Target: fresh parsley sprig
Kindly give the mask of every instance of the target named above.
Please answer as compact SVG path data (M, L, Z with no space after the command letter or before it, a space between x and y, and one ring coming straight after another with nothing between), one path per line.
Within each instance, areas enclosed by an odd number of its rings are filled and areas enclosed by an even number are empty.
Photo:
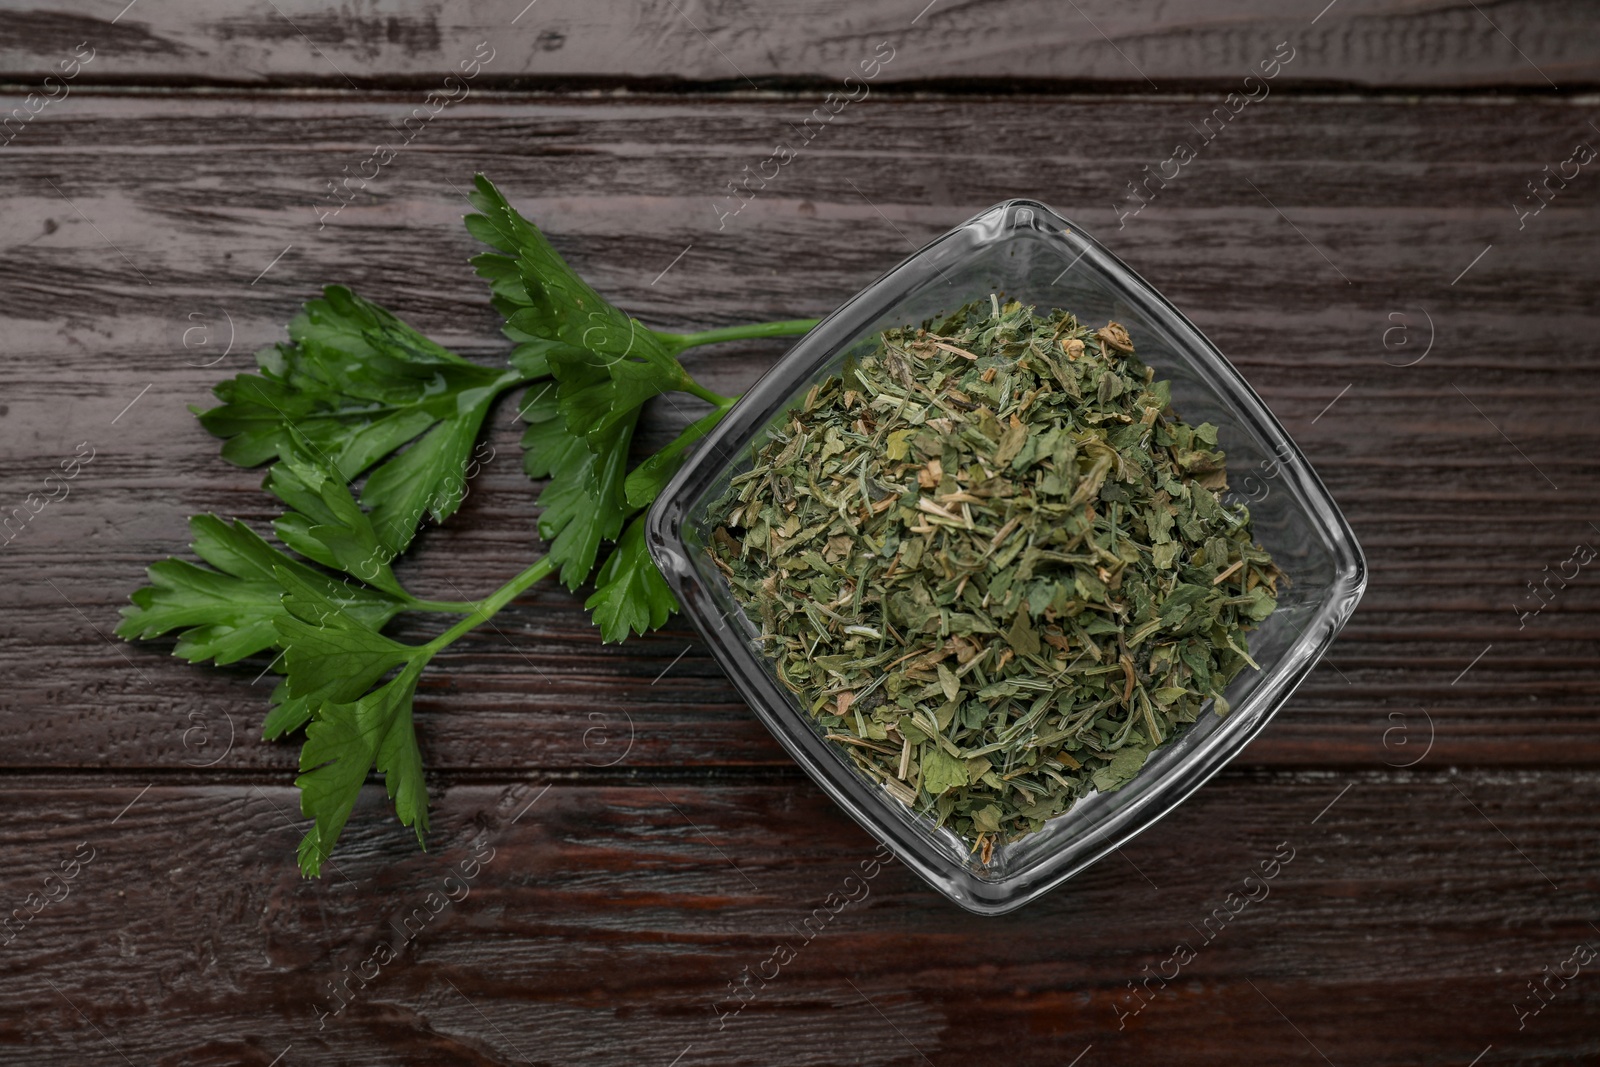
M645 548L643 514L698 440L736 403L696 383L676 357L691 346L804 333L815 320L795 320L675 334L650 329L601 298L486 178L477 176L466 226L493 250L473 258L512 343L505 368L483 367L437 345L388 311L334 285L290 323L288 340L257 353L258 369L216 385L219 406L196 413L207 430L224 439L222 456L242 467L269 464L263 487L286 507L273 524L279 548L241 522L204 514L190 519L198 563L168 558L149 567L150 584L134 592L116 633L130 640L177 634L174 654L193 662L231 663L252 655L274 653L270 667L281 675L262 729L269 740L305 729L298 776L302 813L313 821L298 849L302 872L315 877L329 858L370 771L381 773L399 819L425 842L428 800L411 705L421 672L440 651L492 617L536 581L555 574L571 589L595 583L586 603L606 642L661 626L677 605ZM537 526L548 552L493 593L477 601L434 601L408 593L392 567L428 519L442 523L459 509L476 441L495 401L520 386L528 390L521 404L525 471L544 480ZM672 391L686 393L713 405L669 445L630 465L633 434L645 402ZM462 616L436 637L418 646L400 642L381 632L397 615L410 611Z

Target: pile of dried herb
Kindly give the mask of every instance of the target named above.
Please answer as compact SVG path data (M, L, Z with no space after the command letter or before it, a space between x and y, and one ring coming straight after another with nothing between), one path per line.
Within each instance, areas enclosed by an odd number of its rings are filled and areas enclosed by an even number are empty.
M760 632L779 676L861 769L896 797L967 839L987 864L994 845L1037 830L1087 792L1117 790L1139 771L1150 751L1176 737L1209 700L1225 715L1224 687L1251 660L1245 634L1274 610L1279 570L1252 539L1247 509L1219 502L1227 477L1214 426L1184 424L1171 408L1169 385L1135 357L1128 332L1116 322L1091 330L1061 309L1040 317L1033 308L991 297L924 326L885 331L874 350L817 386L775 427L716 507L712 554Z

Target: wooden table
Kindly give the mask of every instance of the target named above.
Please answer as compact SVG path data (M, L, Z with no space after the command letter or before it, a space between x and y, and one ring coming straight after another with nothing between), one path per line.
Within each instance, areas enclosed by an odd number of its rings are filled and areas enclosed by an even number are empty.
M1526 187L1599 140L1600 20L1577 2L1217 1L1187 5L1079 1L739 3L370 3L71 0L55 5L0 4L3 113L76 57L76 75L0 146L0 506L8 514L84 441L94 459L0 554L1 905L27 912L46 875L78 860L68 897L41 910L0 949L0 1062L7 1064L1080 1064L1568 1064L1600 1061L1600 960L1577 963L1578 946L1600 947L1600 573L1532 592L1583 544L1600 545L1599 175L1591 162L1535 200ZM601 645L576 596L546 582L439 659L416 703L435 822L424 854L370 783L326 878L300 879L293 745L259 742L266 658L205 670L107 636L148 561L185 551L187 515L210 510L266 528L274 504L189 416L325 282L347 283L458 350L492 364L505 350L469 257L461 193L476 169L491 174L602 292L645 320L674 330L825 313L923 241L1005 196L1036 196L1080 220L1175 301L1228 353L1305 449L1357 532L1372 565L1367 598L1332 652L1261 738L1180 810L1114 856L1022 912L994 920L966 915L892 864L736 1014L733 992L874 848L784 757L681 622L622 647ZM495 449L458 518L423 536L404 576L437 596L483 595L537 556L535 487L520 474L512 404L492 415ZM721 230L716 199L886 40L894 52L878 78ZM465 96L434 116L361 195L319 227L328 183L356 165L483 43L493 52ZM1124 194L1236 93L1267 85L1135 216ZM743 389L782 351L773 341L694 354L693 370L723 393ZM1205 941L1201 925L1285 841L1295 856L1262 899ZM333 984L371 964L380 943L398 951L334 1014ZM424 902L466 863L471 892L433 913ZM644 445L662 444L684 419L669 407L649 412ZM1181 941L1195 956L1138 999L1129 984L1165 971ZM1283 42L1294 52L1268 84L1243 80Z

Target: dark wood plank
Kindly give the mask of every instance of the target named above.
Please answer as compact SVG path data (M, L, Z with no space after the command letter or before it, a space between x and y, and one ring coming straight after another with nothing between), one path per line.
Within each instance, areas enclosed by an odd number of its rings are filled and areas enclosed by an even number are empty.
M1251 107L1122 230L1113 202L1215 105L1213 98L879 99L850 111L724 230L717 229L714 196L809 107L801 100L479 98L449 109L357 202L317 229L320 190L414 106L410 95L74 93L0 149L0 508L15 505L81 440L98 450L72 489L0 552L1 919L61 885L45 876L93 848L62 900L0 933L0 1064L160 1063L1047 1064L1358 1063L1563 1065L1600 1059L1600 985L1573 977L1536 1016L1527 986L1600 939L1594 919L1600 595L1589 571L1532 619L1512 609L1541 571L1595 536L1597 200L1588 168L1520 230L1513 201L1591 134L1583 101L1278 98ZM873 843L785 760L681 626L620 648L600 646L574 595L541 587L441 658L417 703L435 822L425 854L369 786L324 881L302 882L295 869L294 747L256 743L264 662L206 671L103 638L144 564L184 543L183 516L199 509L269 520L257 473L229 468L186 413L324 281L348 281L474 357L498 359L495 324L468 269L457 186L487 168L599 286L648 320L676 327L825 312L915 245L1006 194L1037 195L1086 223L1183 307L1228 351L1305 447L1367 546L1373 584L1351 628L1242 763L1117 855L1015 916L979 920L891 864L810 943L800 925L871 855ZM141 4L124 13L74 8L108 34L156 28L169 36L107 51L107 78L313 80L315 53L271 18L186 9L192 30ZM1340 0L1316 24L1347 49L1302 52L1370 84L1511 80L1503 37L1461 38L1471 5L1408 13ZM426 536L406 575L439 596L479 595L539 552L507 407L495 415L497 450L458 519ZM402 6L363 16L283 7L355 77L424 84L438 65ZM1232 10L1229 26L1178 13L1141 38L1120 10L1081 4L1139 63L1247 54L1281 15ZM990 15L1045 7L937 5L955 78L999 55L1018 77L1069 56L1102 80L1113 53L1032 27L1027 50L970 30ZM742 67L797 77L876 35L877 7L826 12L763 68L734 26L744 8L682 5ZM1540 62L1593 47L1577 6L1485 3L1482 10ZM1283 841L1296 851L1269 893L1207 940L1206 920ZM782 348L758 344L694 357L717 388L742 389ZM328 986L383 945L400 950L336 1016ZM787 942L800 950L740 1013L730 985ZM0 35L30 43L89 24L32 12L0 19ZM1136 1016L1129 983L1163 967L1183 941L1198 953ZM465 898L431 913L427 894L487 847ZM655 22L664 74L716 78ZM694 412L658 406L647 435L659 444ZM1384 346L1398 311L1434 348ZM1381 73L1401 43L1424 61Z
M453 112L361 199L318 229L317 193L403 105L395 99L160 98L76 95L9 147L0 181L0 313L9 357L0 368L0 485L11 508L83 440L98 450L67 498L50 505L5 549L8 580L0 595L0 762L9 767L169 767L210 762L230 730L239 738L217 769L291 768L293 748L253 742L268 682L249 687L264 661L223 671L186 668L156 644L128 648L103 638L146 562L183 549L185 515L210 509L263 524L273 515L256 473L229 467L186 412L220 377L239 371L320 282L345 281L470 354L497 358L495 322L469 269L459 190L475 167L486 169L544 225L587 277L633 312L669 328L824 313L920 242L1006 194L1037 195L1087 223L1213 335L1287 424L1350 517L1373 563L1369 594L1344 638L1246 758L1261 765L1395 764L1393 714L1432 716L1437 760L1468 764L1594 766L1600 757L1594 702L1600 592L1586 573L1535 619L1520 620L1512 605L1578 542L1594 540L1597 427L1587 408L1600 386L1594 295L1600 215L1588 170L1520 232L1512 198L1588 129L1583 107L1536 100L1413 104L1278 99L1246 113L1147 208L1118 230L1114 197L1209 105L1111 100L875 102L720 231L711 205L721 182L759 154L803 105L787 101L471 102ZM634 733L626 767L788 765L682 626L619 649L600 646L575 597L549 586L440 658L418 704L431 766L474 771L593 767L593 725ZM533 488L519 473L509 407L496 415L496 449L458 519L427 535L407 574L439 596L481 595L535 557ZM740 390L782 350L776 342L693 356L713 388ZM1393 312L1434 323L1434 347L1423 361L1383 343ZM657 405L647 439L662 443L694 410ZM1073 132L1045 158L1027 148L1040 128ZM1494 131L1491 156L1458 130Z
M291 791L278 785L149 784L144 777L15 779L0 800L6 909L19 908L75 855L94 857L0 952L0 1064L133 1063L344 1065L391 1063L775 1064L1066 1063L1092 1045L1087 1065L1211 1064L1224 1046L1231 1062L1465 1065L1492 1043L1494 1064L1573 1064L1600 1055L1600 983L1574 978L1519 1033L1515 1009L1545 966L1558 970L1579 942L1600 947L1593 921L1596 775L1592 772L1225 775L1139 840L1024 912L993 920L961 914L893 863L862 878L874 845L803 779L764 785L450 785L440 787L431 853L419 854L370 789L327 879L302 882L292 864ZM1181 942L1196 956L1134 1016L1128 984L1162 968ZM797 952L737 1013L730 984L768 960L782 943ZM1211 918L1231 892L1258 898L1225 922ZM367 981L332 996L329 986L366 962ZM1260 865L1275 855L1293 857L1262 883ZM830 893L858 902L827 911Z
M38 81L86 41L94 57L78 76L86 83L371 86L435 87L474 56L487 57L470 85L484 88L552 85L705 83L737 89L797 83L836 84L875 56L892 58L876 75L880 83L1109 85L1236 84L1288 41L1296 51L1279 76L1281 85L1582 87L1600 81L1600 54L1589 9L1573 0L1512 0L1420 6L1392 0L1284 5L1252 0L1225 0L1183 5L1086 0L1067 8L1050 0L1004 0L994 3L781 0L777 2L680 3L652 0L625 9L570 0L442 6L420 0L337 7L310 0L224 5L196 2L134 5L119 13L113 5L71 0L46 8L12 10L0 23L0 70L19 81Z

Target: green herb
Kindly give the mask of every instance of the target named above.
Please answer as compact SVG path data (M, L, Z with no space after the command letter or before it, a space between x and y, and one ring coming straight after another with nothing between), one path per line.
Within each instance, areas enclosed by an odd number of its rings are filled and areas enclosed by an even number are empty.
M334 285L289 324L290 341L258 353L259 374L245 374L219 384L214 391L223 404L199 415L203 427L225 440L223 457L247 467L278 459L292 440L313 451L348 482L366 474L360 502L370 511L379 542L393 555L407 548L425 512L442 522L459 506L459 492L444 492L465 465L489 407L500 394L524 381L519 371L478 366L434 344L388 312Z
M1208 700L1225 715L1224 687L1250 660L1246 633L1274 610L1279 570L1251 537L1248 511L1220 503L1227 476L1213 425L1188 426L1171 409L1169 385L1136 358L1128 332L1116 323L1089 330L1064 310L1047 314L993 296L918 329L889 329L866 354L816 386L774 427L713 512L712 556L756 625L779 678L864 773L895 797L962 835L989 862L994 844L1037 831L1087 792L1117 790L1138 773L1149 753L1196 720Z
M494 615L537 580L556 573L570 589L595 582L586 604L607 642L661 626L677 606L645 549L641 513L682 463L687 449L736 402L699 386L675 358L688 347L739 339L803 334L815 320L795 320L680 334L651 330L605 301L575 274L544 237L480 174L466 223L470 232L495 250L474 258L513 345L506 368L484 367L443 349L383 309L340 287L330 287L289 325L289 341L260 351L257 371L218 384L219 406L198 414L203 426L224 439L223 457L244 467L270 463L264 485L287 508L274 524L279 549L240 522L203 514L190 520L198 564L169 558L149 567L150 585L134 592L116 633L131 640L177 633L176 656L224 665L261 652L281 675L262 731L269 740L305 728L298 779L302 813L314 822L299 846L299 864L307 876L320 874L371 771L382 774L399 819L425 840L427 793L411 704L421 672L438 652ZM484 419L499 397L521 386L529 390L521 407L525 471L545 483L537 529L550 551L496 591L477 601L432 601L409 594L391 567L429 519L442 523L461 506ZM630 468L632 435L645 401L667 392L684 392L713 406L674 442ZM406 611L455 614L463 617L424 645L406 645L380 632L397 615Z

